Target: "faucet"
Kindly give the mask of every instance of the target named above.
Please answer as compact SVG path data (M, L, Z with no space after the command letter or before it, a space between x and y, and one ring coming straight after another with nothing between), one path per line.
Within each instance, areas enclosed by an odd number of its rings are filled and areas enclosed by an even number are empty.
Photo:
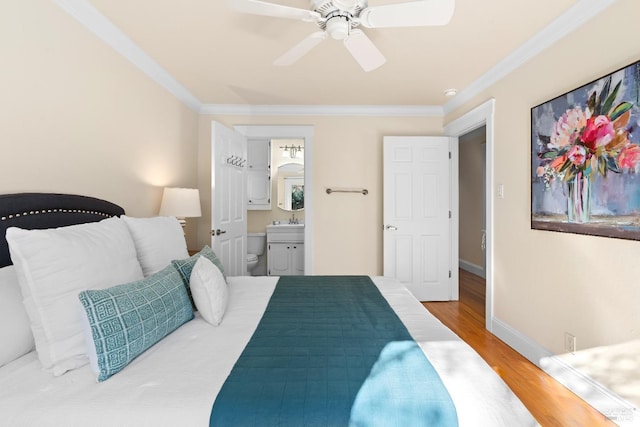
M290 220L289 218L289 224L297 224L298 222L299 221L295 218L295 214L296 213L292 212L292 216Z

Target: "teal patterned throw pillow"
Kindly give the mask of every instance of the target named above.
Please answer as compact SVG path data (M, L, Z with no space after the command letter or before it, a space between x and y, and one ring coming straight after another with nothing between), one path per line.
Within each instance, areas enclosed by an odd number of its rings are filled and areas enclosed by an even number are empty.
M135 358L183 324L193 318L193 309L180 275L174 266L170 265L159 272L145 279L101 290L87 290L80 293L79 298L86 312L97 356L98 381L103 381L120 371Z
M224 272L224 269L220 260L212 249L208 246L204 246L204 248L198 253L184 260L174 260L172 263L180 273L184 281L185 285L188 289L189 287L190 278L193 268L200 256L204 256L220 269L226 282L226 276Z

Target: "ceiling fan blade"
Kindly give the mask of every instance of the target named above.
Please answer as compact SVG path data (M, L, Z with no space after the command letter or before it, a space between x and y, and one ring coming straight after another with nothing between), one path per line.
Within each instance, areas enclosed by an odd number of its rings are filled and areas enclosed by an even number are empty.
M367 28L401 27L432 26L446 25L451 19L453 15L455 7L455 0L420 0L404 3L394 4L370 7L366 8L360 13L359 18L362 25Z
M372 71L385 63L386 59L364 32L355 28L348 37L343 41L347 49L363 69L366 72Z
M251 14L300 20L313 22L320 18L320 14L310 10L291 7L257 0L229 0L230 6L235 11Z
M319 31L311 34L274 61L273 65L280 66L288 66L294 63L304 56L327 37L326 33L322 31Z

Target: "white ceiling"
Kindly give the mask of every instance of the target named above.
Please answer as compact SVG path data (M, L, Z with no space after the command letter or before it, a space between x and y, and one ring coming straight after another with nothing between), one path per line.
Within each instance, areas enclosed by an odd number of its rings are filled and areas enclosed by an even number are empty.
M456 0L456 11L449 25L440 27L364 30L387 58L387 64L366 74L338 41L328 39L291 67L274 67L270 63L292 46L317 29L315 24L283 19L248 15L231 11L226 0L89 0L92 5L154 60L202 104L301 105L391 105L442 106L448 101L443 92L450 87L463 90L476 82L496 65L515 52L526 53L522 46L535 35L545 31L556 18L579 12L581 4L594 4L593 0ZM309 0L269 0L275 3L308 9ZM404 2L404 0L369 0L369 6Z

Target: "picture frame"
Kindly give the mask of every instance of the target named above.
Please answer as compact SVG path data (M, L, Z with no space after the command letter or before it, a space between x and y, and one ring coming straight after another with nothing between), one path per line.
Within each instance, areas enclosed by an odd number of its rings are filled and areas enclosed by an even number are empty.
M536 106L531 109L531 229L543 230L636 240L640 240L640 60Z

